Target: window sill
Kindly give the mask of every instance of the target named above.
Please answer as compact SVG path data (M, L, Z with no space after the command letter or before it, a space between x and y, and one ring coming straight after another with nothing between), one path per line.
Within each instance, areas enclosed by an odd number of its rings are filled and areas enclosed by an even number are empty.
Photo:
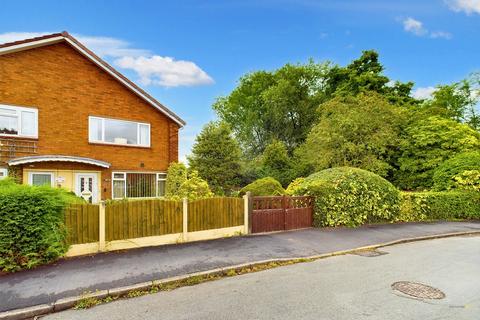
M38 136L28 136L20 135L6 134L0 133L0 137L3 138L19 139L26 140L38 140Z
M96 145L106 146L121 147L138 148L147 149L151 149L151 146L132 145L126 144L107 143L105 142L95 142L89 141L89 144Z

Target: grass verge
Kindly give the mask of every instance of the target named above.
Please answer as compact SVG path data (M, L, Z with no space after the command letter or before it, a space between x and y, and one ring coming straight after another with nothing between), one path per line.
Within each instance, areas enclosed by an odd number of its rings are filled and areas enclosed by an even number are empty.
M210 273L203 275L195 275L182 279L152 285L149 289L143 290L133 290L121 295L108 296L103 298L90 297L91 292L85 292L84 297L75 304L74 309L87 309L102 304L111 302L123 298L132 298L164 291L170 291L181 287L197 285L202 283L240 275L250 273L262 271L288 265L309 262L316 260L311 258L302 258L283 261L276 261L251 265L243 267L227 269L222 271Z

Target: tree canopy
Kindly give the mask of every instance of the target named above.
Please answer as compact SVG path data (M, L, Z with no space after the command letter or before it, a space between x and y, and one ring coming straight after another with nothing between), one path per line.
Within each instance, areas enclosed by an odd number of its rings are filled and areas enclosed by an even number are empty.
M438 116L434 116L414 122L406 128L406 138L402 141L401 146L402 153L398 160L399 170L397 173L397 184L404 189L428 189L432 187L434 170L444 161L462 152L473 151L480 150L480 134L465 124L462 124L450 119L446 119Z
M325 100L324 87L325 76L330 68L328 63L321 64L311 61L303 65L296 65L288 64L273 72L259 71L248 74L241 78L238 85L228 96L217 99L213 106L219 117L230 125L246 154L252 157L260 155L271 141L276 140L283 142L290 153L303 142L311 127L316 120L316 110L319 104Z
M394 164L400 142L400 134L405 117L405 111L397 107L393 106L383 97L376 93L362 93L357 96L337 97L319 106L320 120L312 129L308 136L304 145L296 151L296 155L311 164L316 171L339 166L351 166L365 169L386 177L392 174Z
M240 162L241 152L240 148L236 140L232 136L231 130L227 124L223 122L211 122L205 126L197 137L192 149L192 153L188 158L189 164L191 169L198 171L199 176L207 181L215 193L220 194L228 194L234 187L238 185L241 172L241 166Z

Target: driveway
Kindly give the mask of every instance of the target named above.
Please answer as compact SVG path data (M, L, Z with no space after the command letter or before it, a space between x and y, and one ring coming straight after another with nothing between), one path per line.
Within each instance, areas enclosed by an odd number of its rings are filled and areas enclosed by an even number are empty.
M48 266L0 277L0 311L16 309L41 304L50 303L61 298L79 295L85 292L112 288L222 267L270 259L304 257L350 249L407 238L458 232L480 231L480 222L436 222L434 223L416 223L377 225L355 228L311 229L263 235L236 237L193 243L146 248L63 260Z
M439 239L398 245L381 249L383 255L372 257L353 255L339 256L225 279L132 299L122 300L85 310L72 310L47 316L47 320L61 319L84 320L108 319L112 320L141 319L285 319L371 319L385 320L416 319L431 320L435 319L476 320L480 314L480 236ZM441 290L446 297L438 300L421 300L392 289L391 285L399 281L411 281L428 285Z

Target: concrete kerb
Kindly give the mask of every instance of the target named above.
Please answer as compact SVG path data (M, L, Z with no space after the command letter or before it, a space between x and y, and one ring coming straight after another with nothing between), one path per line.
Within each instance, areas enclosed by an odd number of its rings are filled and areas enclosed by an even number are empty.
M59 299L53 303L34 306L0 313L0 320L17 320L30 319L50 313L65 310L71 308L84 299L89 298L103 299L109 296L114 297L120 297L128 295L128 292L149 290L154 287L159 285L188 279L194 277L223 274L231 270L237 270L245 268L277 262L315 260L348 254L364 250L372 250L399 244L411 242L459 236L480 235L480 231L467 231L465 232L458 232L400 239L388 242L371 245L310 256L285 258L270 259L240 264L177 276L140 283L129 286L119 287L76 296Z

